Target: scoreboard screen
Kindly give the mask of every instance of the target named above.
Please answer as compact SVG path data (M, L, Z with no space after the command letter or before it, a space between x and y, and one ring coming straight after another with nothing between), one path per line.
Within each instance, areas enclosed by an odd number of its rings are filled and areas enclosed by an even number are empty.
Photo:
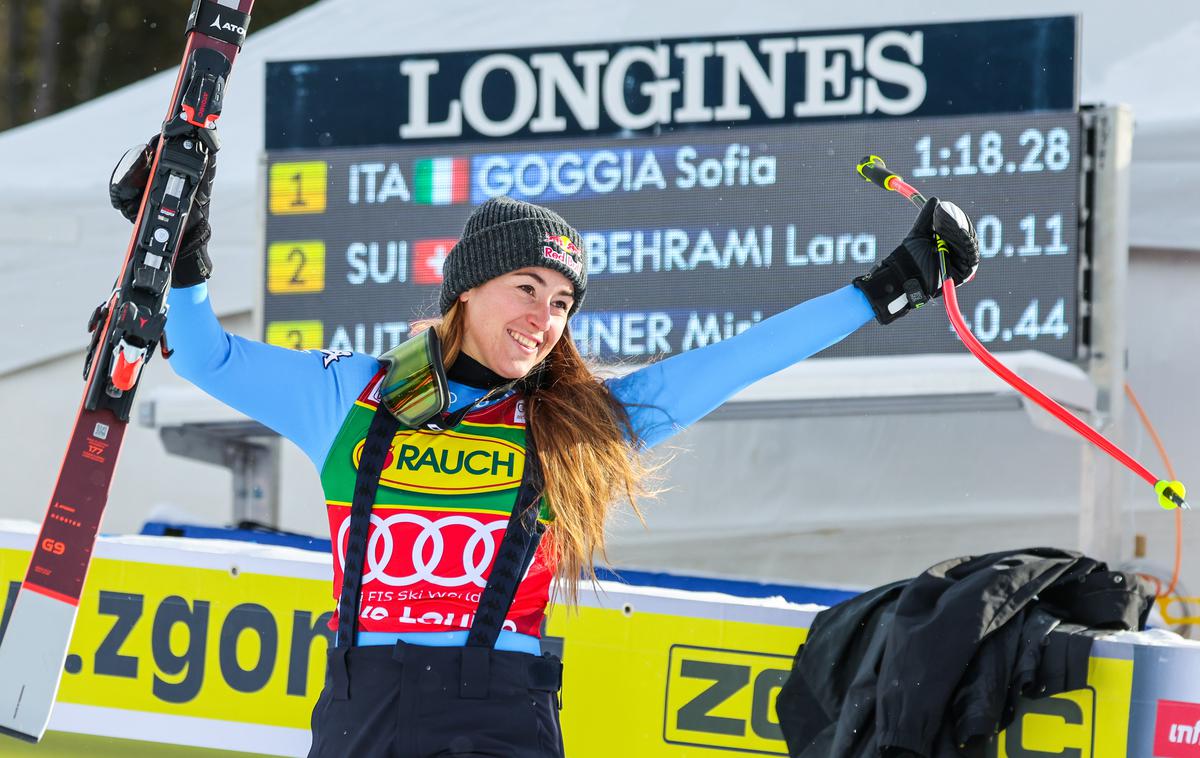
M844 286L893 251L916 216L911 205L864 182L853 170L864 154L878 154L926 195L954 200L973 217L984 257L978 277L959 295L963 314L976 336L993 351L1036 349L1070 361L1079 351L1081 132L1072 89L1026 111L977 113L922 109L885 117L860 105L860 113L799 118L812 105L813 92L780 85L780 95L795 91L789 118L770 118L771 102L743 62L741 98L756 102L743 119L679 124L689 91L684 60L664 123L587 128L563 86L557 100L520 95L520 61L538 61L538 50L515 53L455 53L431 68L414 57L274 64L269 71L264 337L275 345L382 353L405 339L412 321L435 315L442 263L473 207L502 194L554 208L582 233L590 278L585 307L571 320L570 333L583 354L603 362L648 360L720 341L804 300ZM408 77L398 96L409 104L386 145L370 126L343 124L326 98L306 133L293 111L314 100L331 69L342 83L354 75L377 84L382 71ZM939 306L886 327L863 329L821 355L844 356L955 352L962 349ZM812 36L737 38L769 73L773 40L794 55ZM498 105L479 94L472 120L468 81L487 58L502 59L492 69ZM524 99L573 113L560 129L534 129L546 114L532 109L523 123L516 117ZM451 90L462 97L444 102L429 95L434 71L457 71ZM727 71L705 82L715 112L730 98ZM864 50L886 32L928 38L942 29L863 31ZM907 99L902 86L871 81L893 103ZM611 65L632 43L601 48ZM815 65L810 51L800 83L810 85ZM637 91L633 67L623 72L623 89ZM649 67L640 74L660 82L671 77ZM581 50L560 50L562 60L580 62ZM929 71L924 81L925 103L937 77ZM599 108L612 117L613 103L598 95ZM835 81L823 90L827 101L840 90ZM345 120L368 118L350 109ZM447 127L460 112L458 133Z

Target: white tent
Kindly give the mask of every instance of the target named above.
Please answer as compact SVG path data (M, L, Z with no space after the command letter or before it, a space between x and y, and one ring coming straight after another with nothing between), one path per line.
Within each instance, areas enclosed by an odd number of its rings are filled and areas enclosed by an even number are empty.
M128 236L128 225L107 206L106 180L121 151L157 130L171 85L172 69L51 118L0 134L0 300L7 349L0 353L0 397L6 429L0 454L8 490L0 517L41 518L80 389L78 380L88 312L105 296ZM261 291L261 156L263 145L263 83L266 61L544 45L557 46L597 41L936 22L996 18L1000 5L936 0L914 5L883 1L824 4L754 1L733 5L715 0L483 3L462 0L402 5L353 0L326 0L250 37L238 61L226 102L213 212L214 304L230 329L257 337L252 315ZM1131 305L1141 309L1138 292L1182 291L1200 277L1200 259L1187 254L1200 248L1200 216L1194 213L1193 172L1200 168L1200 148L1195 145L1200 106L1187 87L1200 79L1200 5L1182 0L1144 4L1133 13L1126 3L1047 0L1014 0L1003 5L1004 16L1082 15L1082 93L1084 102L1128 103L1139 121L1134 151L1131 244L1146 256L1131 269ZM120 530L137 528L151 503L174 503L207 520L227 519L228 479L220 470L167 457L152 430L132 428L106 526ZM1021 448L1033 432L1015 415L988 427L1014 451L1011 460L969 466L980 501L999 523L1017 500L1025 513L1054 506L1061 522L1050 541L1073 542L1076 473L1023 480L1021 463L1051 457L1078 467L1078 448L1073 441L1055 440ZM682 442L698 449L671 468L679 487L662 502L659 519L694 529L629 535L630 557L654 540L704 541L729 530L724 498L747 497L745 490L689 485L724 458L771 469L773 458L756 457L748 445L733 446L716 421L690 432ZM1177 299L1154 297L1153 313L1130 314L1131 357L1144 346L1146 363L1131 365L1131 375L1144 377L1152 413L1192 388L1181 377L1196 371L1197 357L1173 355L1183 366L1168 373L1150 371L1169 342L1155 324L1194 324L1197 310ZM759 515L742 524L747 532L832 530L846 519L869 519L880 511L868 508L802 516L776 495L796 486L792 474L766 474L752 497L765 501ZM886 452L888 439L905 440L894 421L821 419L804 422L770 421L756 427L761 439L816 435ZM898 504L945 524L960 516L961 488L895 492L928 477L925 470L898 483L881 474L860 495L863 502ZM293 451L285 460L284 527L320 531L322 518L315 477ZM818 501L838 491L851 468L826 476L827 463L815 457L809 470ZM1185 437L1198 412L1191 409L1163 426L1195 460L1200 444ZM873 554L871 539L890 540L881 530L851 551L825 540L829 551L848 558L846 567L817 573L853 572L856 556ZM944 449L966 449L978 443L971 431L951 432ZM169 370L154 364L146 389L178 382ZM748 541L713 567L727 569L756 548ZM934 558L960 545L929 532ZM859 571L854 581L871 581L875 576ZM950 417L937 427L954 428Z
M612 39L678 36L994 18L997 11L988 3L929 2L916 9L885 2L821 5L774 2L743 3L733 18L726 3L658 2L644 5L630 0L564 7L553 3L523 3L516 8L458 1L390 10L364 0L327 0L252 36L235 69L222 123L225 144L214 211L218 235L213 247L222 268L220 306L227 312L248 310L256 295L258 157L263 145L263 82L265 61L511 46L558 45ZM106 207L106 179L123 149L153 133L161 119L173 69L71 110L0 135L0 263L6 272L0 292L20 323L35 322L35 330L22 335L22 348L0 355L0 375L76 350L81 340L78 320L61 311L62 305L102 299L94 284L109 277L125 241L124 222ZM1200 79L1200 60L1192 53L1200 43L1200 6L1184 1L1154 3L1130 15L1128 6L1109 0L1093 3L1019 0L1004 6L1008 17L1078 13L1083 16L1082 93L1085 102L1128 103L1137 117L1131 239L1133 246L1175 249L1200 247L1200 218L1192 210L1188 162L1200 160L1196 134L1200 105L1180 84ZM43 291L53 284L55 297L47 301Z

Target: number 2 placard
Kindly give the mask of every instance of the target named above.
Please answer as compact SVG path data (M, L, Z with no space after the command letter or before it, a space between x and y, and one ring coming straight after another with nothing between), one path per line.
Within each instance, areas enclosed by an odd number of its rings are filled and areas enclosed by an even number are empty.
M326 244L318 239L306 241L283 241L271 243L268 248L267 267L267 283L268 291L273 294L286 294L320 292L325 289L325 270Z

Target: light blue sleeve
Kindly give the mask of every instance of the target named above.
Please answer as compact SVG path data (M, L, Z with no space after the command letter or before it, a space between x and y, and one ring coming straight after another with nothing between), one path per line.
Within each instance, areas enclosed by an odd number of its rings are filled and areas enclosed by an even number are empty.
M262 423L299 446L320 470L348 411L381 365L374 357L346 352L292 350L232 335L222 329L212 309L206 283L189 288L172 290L168 298L167 343L174 353L169 362L175 372L221 402Z
M659 444L712 411L739 391L757 381L810 356L840 341L873 318L873 312L864 294L851 284L831 293L806 301L763 321L737 336L700 348L681 353L607 382L614 395L628 410L635 433L645 448Z

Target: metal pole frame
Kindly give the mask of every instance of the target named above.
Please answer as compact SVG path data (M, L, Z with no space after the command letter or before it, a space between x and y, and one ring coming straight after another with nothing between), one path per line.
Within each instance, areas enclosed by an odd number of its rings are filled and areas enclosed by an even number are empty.
M1130 177L1134 121L1132 110L1126 105L1082 109L1082 136L1086 141L1081 222L1091 259L1081 266L1081 316L1086 317L1090 338L1083 342L1090 347L1081 362L1097 389L1097 409L1090 420L1096 429L1113 433L1120 431L1124 410L1124 388L1127 357L1126 303L1128 272ZM1122 497L1128 486L1128 473L1096 448L1086 444L1081 447L1080 513L1078 531L1079 548L1089 555L1115 564L1132 554L1132 543L1123 544Z

